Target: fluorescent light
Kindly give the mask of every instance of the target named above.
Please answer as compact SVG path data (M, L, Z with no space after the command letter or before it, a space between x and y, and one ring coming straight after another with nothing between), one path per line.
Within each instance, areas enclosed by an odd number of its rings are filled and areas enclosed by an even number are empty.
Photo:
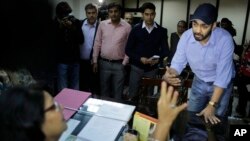
M103 0L98 0L100 4L101 2L102 4Z

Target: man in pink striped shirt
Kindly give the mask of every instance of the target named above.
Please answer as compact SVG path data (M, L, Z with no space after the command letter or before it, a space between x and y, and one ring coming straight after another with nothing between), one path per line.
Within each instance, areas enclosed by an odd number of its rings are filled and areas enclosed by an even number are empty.
M100 71L100 78L101 96L107 96L111 95L117 99L121 99L122 94L124 85L124 77L125 73L124 66L128 63L128 58L125 54L125 48L130 31L131 27L128 23L121 18L121 11L122 9L120 5L115 3L110 3L108 6L109 19L101 22L100 23L97 31L93 49L93 71L95 72ZM97 68L99 64L99 70Z

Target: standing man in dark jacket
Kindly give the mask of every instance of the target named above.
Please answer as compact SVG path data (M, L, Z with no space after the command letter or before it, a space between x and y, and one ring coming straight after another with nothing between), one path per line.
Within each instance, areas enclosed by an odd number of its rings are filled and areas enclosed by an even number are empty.
M92 66L92 61L93 45L95 36L99 23L97 19L98 11L97 6L94 4L90 3L85 6L85 10L86 16L87 18L82 21L81 29L84 36L84 43L80 45L80 60L81 58L80 65L80 90L85 91L87 91L93 93L98 93L99 87L98 87L99 82L97 82L98 78L97 73L93 73Z
M57 63L58 63L57 68L57 73L58 77L57 81L58 87L58 91L60 91L64 88L80 89L79 88L79 68L80 52L79 45L84 42L83 41L83 35L81 31L81 22L73 16L69 14L73 11L67 2L61 2L57 4L56 9L55 28L56 39Z
M131 66L130 78L129 83L129 94L130 98L134 97L138 91L139 83L142 77L146 76L147 77L155 77L156 75L159 63L168 55L169 51L167 40L167 29L164 28L157 24L154 20L156 14L155 11L155 5L151 3L144 3L141 8L142 15L143 21L134 26L134 27L130 33L126 47L126 53L129 57L129 59Z

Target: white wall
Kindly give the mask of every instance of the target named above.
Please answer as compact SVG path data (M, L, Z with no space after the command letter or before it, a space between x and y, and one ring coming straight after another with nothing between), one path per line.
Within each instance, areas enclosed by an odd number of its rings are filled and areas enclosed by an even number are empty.
M249 0L236 0L238 1L232 0L220 0L219 13L218 21L219 20L220 20L224 17L226 17L231 20L237 32L237 34L234 38L237 44L241 44L243 35L245 21L247 6L247 1Z
M56 6L59 2L64 1L68 2L72 9L72 13L76 18L81 19L82 19L86 18L85 11L85 5L87 5L89 3L94 3L98 5L98 6L102 5L97 1L99 0L54 0L51 2L54 8L54 10ZM121 3L121 1L119 0L103 0L107 3L116 2ZM55 9L54 12L55 13ZM55 14L53 15L55 16Z
M234 26L234 27L237 31L237 36L235 37L234 38L237 44L241 44L242 39L243 37L243 33L244 27L248 0L220 0L219 9L218 21L220 21L222 17L226 17L228 18L233 22ZM168 29L168 35L172 34L171 33L176 31L176 25L179 20L186 20L187 6L187 0L164 0L164 9L163 13L162 26ZM77 18L84 19L85 17L85 12L84 8L87 3L94 3L99 4L98 0L64 0L68 2L72 8L73 9L73 13L71 13L77 17ZM140 0L139 2L139 6L140 6L145 2L151 2L155 4L156 6L156 16L155 21L160 24L161 4L161 0ZM205 2L208 2L213 4L216 5L216 0L191 0L189 13L192 14L198 5ZM137 0L125 0L125 8L136 8ZM107 2L105 3L116 2L120 3L123 1L121 0L104 0ZM248 30L247 29L246 39L250 41L250 31ZM54 9L57 3L63 0L53 0L52 3L54 5ZM250 20L248 23L248 29L250 29ZM134 16L141 16L141 14L138 14Z
M165 0L164 5L163 17L162 26L168 29L168 35L169 37L172 32L176 32L177 26L177 22L181 20L186 20L187 2L186 0Z
M200 4L205 3L210 3L214 5L215 7L216 5L216 0L191 0L190 7L190 14L193 14L195 10Z
M247 41L250 41L250 13L248 18L249 20L247 27L247 31L246 38Z
M136 8L137 2L137 0L126 0L125 3L125 8Z

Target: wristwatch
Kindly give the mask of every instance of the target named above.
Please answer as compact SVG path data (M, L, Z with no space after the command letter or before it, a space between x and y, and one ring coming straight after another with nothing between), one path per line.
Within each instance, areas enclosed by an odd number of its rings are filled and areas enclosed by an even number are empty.
M209 101L209 103L207 103L215 108L219 105L218 104L217 102Z

